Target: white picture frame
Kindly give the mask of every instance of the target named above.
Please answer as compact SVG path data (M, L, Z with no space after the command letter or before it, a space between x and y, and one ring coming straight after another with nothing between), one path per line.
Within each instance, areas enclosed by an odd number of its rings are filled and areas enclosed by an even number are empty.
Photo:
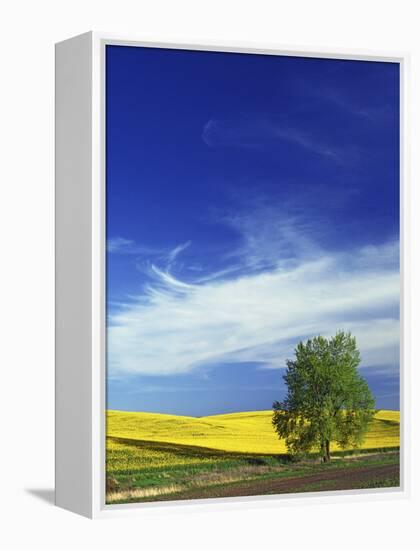
M146 508L199 505L204 506L269 506L296 503L302 498L315 502L340 500L344 498L358 500L407 497L409 493L409 386L410 368L408 355L409 281L408 275L409 211L407 80L409 59L407 54L393 54L364 51L345 51L291 47L267 44L220 43L186 44L151 42L103 33L89 32L56 44L56 488L56 505L90 518L99 518L138 513ZM232 52L392 62L400 64L401 100L400 138L401 246L401 330L400 383L401 439L401 488L372 489L361 491L342 491L339 495L330 492L202 500L183 502L111 505L105 504L105 256L105 123L104 92L105 72L104 53L106 45L122 45L208 51Z

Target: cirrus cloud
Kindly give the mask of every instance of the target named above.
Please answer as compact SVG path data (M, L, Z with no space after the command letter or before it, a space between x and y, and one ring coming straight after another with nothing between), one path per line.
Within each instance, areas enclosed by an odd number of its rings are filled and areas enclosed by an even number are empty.
M108 330L108 356L109 376L116 378L125 374L162 375L182 374L224 363L257 363L262 368L281 368L292 355L295 344L301 339L319 334L332 335L339 329L349 330L356 336L362 355L362 366L393 366L398 363L399 345L399 297L398 242L394 240L337 253L325 251L312 240L307 227L302 227L295 218L291 219L270 207L266 212L238 215L224 219L242 235L242 245L230 254L231 265L219 272L195 279L187 278L172 272L172 261L188 247L191 256L193 245L189 242L174 247L167 257L165 265L150 264L150 279L141 294L110 315ZM259 223L259 216L267 221Z

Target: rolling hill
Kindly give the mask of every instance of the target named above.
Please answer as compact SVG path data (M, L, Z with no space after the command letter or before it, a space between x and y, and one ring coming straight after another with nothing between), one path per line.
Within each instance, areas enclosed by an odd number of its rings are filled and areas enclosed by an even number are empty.
M284 441L279 440L271 424L272 411L263 411L245 412L202 417L194 417L138 412L111 411L107 411L107 436L120 439L167 443L188 446L194 446L223 451L262 454L282 454L287 451ZM371 425L362 448L369 449L399 447L400 415L398 411L378 411ZM337 446L333 446L332 451L337 450Z

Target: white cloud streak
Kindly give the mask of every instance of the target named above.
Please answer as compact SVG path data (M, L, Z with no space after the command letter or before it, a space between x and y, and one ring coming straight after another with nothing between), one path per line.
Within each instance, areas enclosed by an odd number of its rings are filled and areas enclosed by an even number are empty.
M135 246L135 242L132 240L120 237L116 237L108 239L107 244L107 248L108 252L113 253L126 253L132 251Z
M228 277L209 276L193 281L182 281L167 268L151 265L152 281L139 298L110 316L108 332L108 360L110 377L118 377L126 374L165 375L191 372L205 366L215 366L222 363L257 362L264 368L284 367L286 358L292 358L294 346L298 340L319 334L331 335L340 329L349 330L356 336L362 355L362 366L385 366L398 364L399 328L398 314L399 294L398 243L393 241L377 246L370 246L335 254L324 251L306 236L307 231L294 220L276 220L275 210L267 209L266 224L257 224L262 211L254 219L251 215L232 217L224 221L235 227L243 235L243 246L232 253L233 267L224 274ZM189 242L173 248L172 261L188 246Z
M311 153L339 163L346 162L350 153L353 161L355 154L354 148L351 152L348 147L340 147L321 136L313 133L300 125L289 123L285 117L273 116L267 117L231 119L211 119L203 126L202 139L207 146L212 148L223 147L235 147L253 149L257 149L268 144L286 142L299 147Z
M113 237L107 239L107 251L110 253L122 255L142 255L144 256L163 255L167 253L162 249L145 246L140 246L136 244L134 240L121 237Z
M172 249L168 254L168 260L170 263L174 261L179 255L180 254L191 245L191 241L187 241L187 242L181 244Z

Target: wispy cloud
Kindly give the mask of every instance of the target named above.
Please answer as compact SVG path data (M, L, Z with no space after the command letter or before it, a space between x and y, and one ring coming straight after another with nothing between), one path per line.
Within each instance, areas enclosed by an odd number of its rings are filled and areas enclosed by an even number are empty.
M107 248L108 252L113 253L131 253L135 248L135 243L133 240L127 239L120 237L115 237L107 240Z
M107 239L107 251L110 253L125 255L145 255L149 256L158 255L163 255L167 253L164 249L156 248L137 244L134 240L121 237L112 237Z
M252 205L232 213L227 213L221 216L221 220L237 232L241 237L241 244L226 254L227 257L233 259L238 258L242 260L234 265L237 269L243 266L259 269L286 266L292 260L315 258L319 257L320 252L319 245L316 244L319 239L319 225L309 221L308 211L305 217L302 212L289 202L278 203L269 201L264 198L254 200Z
M256 362L263 368L278 368L284 366L285 359L293 354L293 348L298 340L318 334L331 335L339 329L350 330L355 334L361 349L363 366L394 365L398 360L399 326L398 313L399 295L398 242L394 240L378 245L361 247L337 253L325 250L317 243L317 233L297 215L286 217L284 209L262 203L253 210L224 216L220 221L233 227L241 236L241 244L228 255L226 268L192 278L182 277L171 270L171 261L189 246L189 242L174 247L163 265L152 263L149 267L150 280L139 299L111 315L108 333L110 377L118 377L124 374L165 375L184 373L223 363Z
M167 256L169 262L171 263L185 250L191 245L191 241L187 241L187 242L181 244L177 246L170 251Z
M162 292L165 286L170 289L179 291L189 287L189 285L177 280L172 274L173 270L177 269L180 265L177 259L191 244L191 240L175 246L167 251L162 251L157 255L140 259L136 264L138 270L142 273L150 277ZM151 294L155 292L154 286L146 286Z
M303 98L299 106L294 108L300 113L307 112L321 104L326 107L331 111L331 115L345 116L353 118L356 116L361 120L365 119L370 124L373 122L383 122L383 119L393 115L393 105L386 103L384 97L381 98L382 102L377 102L377 97L366 94L358 94L356 90L347 85L340 84L340 78L337 78L336 70L330 73L330 77L320 80L317 75L313 79L300 76L296 76L288 81L292 93L297 97ZM369 88L377 77L377 74L365 72L363 76L366 88Z
M320 135L316 135L302 124L292 123L284 117L274 116L259 116L257 117L246 117L234 119L210 119L205 125L202 132L202 139L211 148L225 147L252 148L258 149L264 146L274 146L285 142L294 145L321 157L341 163L347 159L350 153L354 157L355 153L354 149L340 147L336 143L330 142Z
M163 285L168 288L175 291L192 289L193 285L188 284L179 280L171 274L169 270L164 271L157 267L156 265L152 264L150 268L152 272Z
M165 265L165 269L170 270L172 266L176 264L177 257L191 245L191 241L184 242L171 248L165 247L153 247L140 245L133 240L121 237L113 237L107 239L107 252L115 254L140 256L137 265L140 271L150 270L151 266L150 260L161 263Z
M356 97L352 96L348 89L341 89L337 87L325 85L321 87L318 83L318 86L309 90L305 87L305 93L321 101L341 113L352 117L356 116L360 119L364 119L370 124L376 122L383 123L391 117L395 116L393 106L382 102L379 106L377 101L367 100L366 97ZM303 82L302 87L306 85Z

